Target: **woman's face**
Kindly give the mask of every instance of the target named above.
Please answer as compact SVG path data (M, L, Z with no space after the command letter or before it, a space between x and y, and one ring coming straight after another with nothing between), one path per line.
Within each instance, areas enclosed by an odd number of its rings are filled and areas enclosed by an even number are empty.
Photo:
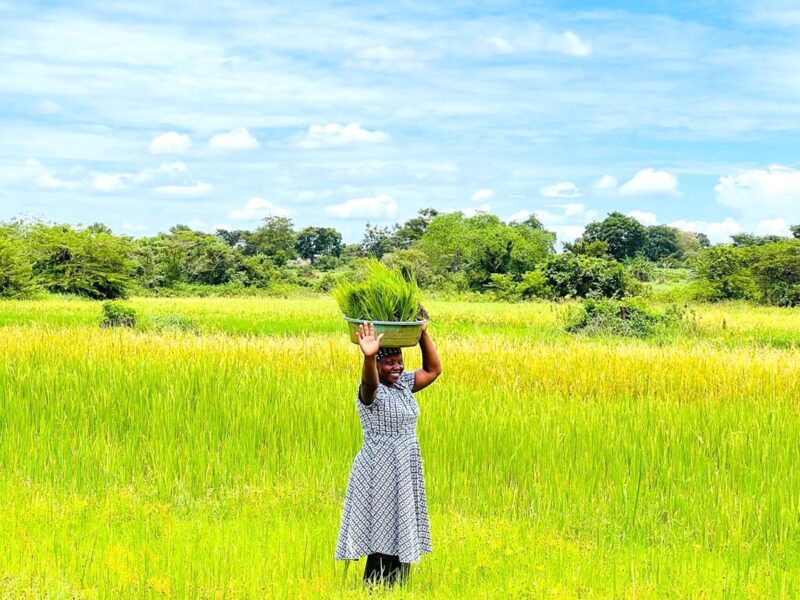
M388 385L392 385L397 382L404 370L404 364L402 354L392 354L381 358L377 363L379 377L381 381Z

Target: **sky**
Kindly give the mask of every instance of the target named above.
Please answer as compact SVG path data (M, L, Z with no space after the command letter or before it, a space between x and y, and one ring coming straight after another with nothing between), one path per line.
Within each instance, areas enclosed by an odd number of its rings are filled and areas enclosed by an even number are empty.
M207 1L201 10L196 2L135 0L53 2L0 0L0 220L25 217L77 224L106 223L118 234L149 236L179 223L201 230L254 228L268 215L289 216L297 229L310 225L336 227L348 243L361 239L366 222L383 226L404 222L426 206L442 211L491 212L507 222L534 214L564 243L580 235L585 225L616 209L647 224L667 224L706 233L715 242L741 231L786 235L790 224L800 223L800 4L783 0L731 1L509 1L279 2Z

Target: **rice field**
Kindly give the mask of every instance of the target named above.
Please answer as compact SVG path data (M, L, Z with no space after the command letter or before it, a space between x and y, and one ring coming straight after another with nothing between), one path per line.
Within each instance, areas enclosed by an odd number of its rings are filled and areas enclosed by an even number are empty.
M354 403L361 362L332 298L298 299L134 299L128 303L142 315L137 329L101 329L99 303L60 299L0 304L0 597L61 598L609 598L796 598L800 585L800 311L733 304L689 307L694 326L684 333L649 341L575 337L561 332L559 319L566 305L425 302L445 372L433 386L416 394L421 411L418 429L428 493L433 552L414 565L407 587L370 595L361 587L363 560L350 564L332 560L347 475L362 438ZM419 350L405 351L408 369L419 367Z

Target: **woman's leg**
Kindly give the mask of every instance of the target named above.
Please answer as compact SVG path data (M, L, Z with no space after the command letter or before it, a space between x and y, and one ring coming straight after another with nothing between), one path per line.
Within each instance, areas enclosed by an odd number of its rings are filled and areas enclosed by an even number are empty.
M397 557L390 555L378 553L368 554L365 566L364 577L364 582L379 583L392 583L394 578L393 573L393 569L395 569L394 561Z

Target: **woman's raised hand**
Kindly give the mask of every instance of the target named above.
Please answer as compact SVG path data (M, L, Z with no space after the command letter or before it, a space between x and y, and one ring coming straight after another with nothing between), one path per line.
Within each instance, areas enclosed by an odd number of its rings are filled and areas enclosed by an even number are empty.
M360 348L366 357L371 357L376 355L378 350L380 347L380 342L384 334L382 333L376 337L374 333L374 327L372 323L363 323L359 325L358 334Z

